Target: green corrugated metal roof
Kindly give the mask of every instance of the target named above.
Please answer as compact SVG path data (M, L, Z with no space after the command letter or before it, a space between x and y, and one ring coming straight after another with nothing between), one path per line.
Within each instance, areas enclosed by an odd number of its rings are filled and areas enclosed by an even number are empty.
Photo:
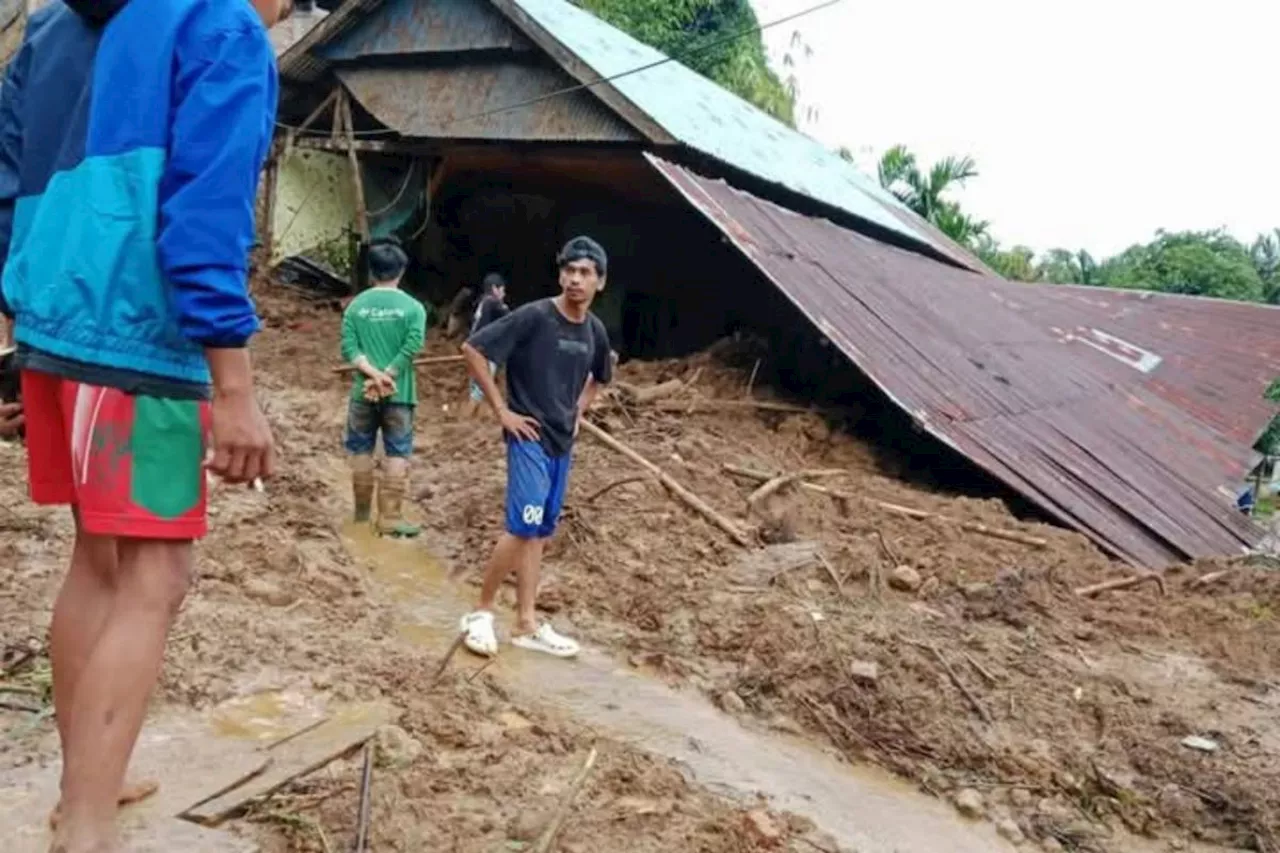
M682 143L729 165L802 194L951 255L956 250L903 221L904 207L878 184L814 140L786 126L678 62L667 62L657 67L622 77L609 84ZM510 0L601 77L610 77L665 58L663 54L564 0Z

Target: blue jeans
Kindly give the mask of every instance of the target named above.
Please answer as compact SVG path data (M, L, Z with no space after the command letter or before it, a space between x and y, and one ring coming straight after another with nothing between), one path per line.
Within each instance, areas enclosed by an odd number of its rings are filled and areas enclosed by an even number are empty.
M414 431L414 405L383 402L377 403L354 399L349 401L348 415L344 445L346 450L353 455L370 455L374 453L379 432L381 432L384 451L387 457L408 457L412 455Z
M508 471L506 501L506 531L522 539L549 538L554 533L563 507L572 457L568 454L558 457L549 456L539 441L521 441L507 438L507 461Z

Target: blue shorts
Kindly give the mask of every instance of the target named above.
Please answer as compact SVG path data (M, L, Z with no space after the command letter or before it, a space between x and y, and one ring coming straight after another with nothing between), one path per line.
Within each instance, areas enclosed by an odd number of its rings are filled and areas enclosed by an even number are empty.
M378 434L381 432L384 452L387 457L410 457L413 451L414 425L414 406L400 403L374 403L363 400L350 400L344 445L348 453L355 455L372 455L375 450Z
M564 503L571 463L569 453L559 457L550 457L539 442L507 439L507 458L508 472L506 502L506 531L522 539L549 538L554 533Z

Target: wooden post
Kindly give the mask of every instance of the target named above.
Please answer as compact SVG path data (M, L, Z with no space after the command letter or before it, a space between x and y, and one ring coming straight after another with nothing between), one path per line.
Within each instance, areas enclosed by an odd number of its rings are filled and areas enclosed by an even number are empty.
M287 141L282 147L278 140L272 144L264 175L263 190L265 195L263 207L263 222L259 225L260 240L265 250L267 267L270 268L274 252L274 220L279 169L283 158L289 149Z
M359 160L354 146L355 138L349 95L342 89L339 99L346 139L348 157L353 175L353 186L355 194L356 217L357 229L362 242L368 243L371 235Z

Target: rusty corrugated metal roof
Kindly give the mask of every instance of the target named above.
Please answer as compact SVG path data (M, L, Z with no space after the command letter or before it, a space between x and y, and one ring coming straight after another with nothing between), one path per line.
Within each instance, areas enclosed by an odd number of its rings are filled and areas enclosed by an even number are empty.
M1108 356L1114 368L1128 376L1133 369L1148 374L1146 387L1237 443L1252 445L1275 414L1275 405L1264 400L1258 391L1280 376L1280 307L1147 291L1066 285L1054 286L1028 285L1010 289L1008 306L1057 335L1067 336Z
M425 3L414 0L385 0L376 14L366 15L354 26L317 50L325 59L336 62L368 57L414 55L484 50L528 50L533 46L503 15L483 0L435 0Z
M340 68L337 74L354 98L381 123L409 137L533 141L637 141L640 136L588 93L580 91L544 100L518 111L501 111L509 103L531 100L565 88L573 82L557 68L505 60L493 60L448 67L372 68Z
M968 272L875 241L827 221L802 216L649 155L649 159L680 193L715 224L837 347L921 427L1110 552L1139 565L1161 566L1181 559L1239 553L1257 542L1261 531L1233 509L1232 490L1252 459L1250 449L1196 410L1209 398L1195 389L1197 380L1178 375L1196 350L1184 342L1183 354L1146 371L1119 361L1092 342L1061 332L1079 321L1105 332L1109 325L1098 306L1061 301L1049 285L1043 294L997 277ZM1232 394L1262 396L1266 382L1232 382ZM1120 338L1148 325L1131 311ZM1059 319L1038 315L1037 305L1055 305ZM1210 334L1208 321L1197 326L1201 342ZM1201 378L1214 368L1210 363L1194 369ZM1178 334L1160 327L1165 342ZM1280 316L1258 307L1259 318Z
M308 34L312 29L329 16L329 12L317 7L307 9L295 9L289 17L278 23L269 30L269 36L277 57L281 57L295 44Z

